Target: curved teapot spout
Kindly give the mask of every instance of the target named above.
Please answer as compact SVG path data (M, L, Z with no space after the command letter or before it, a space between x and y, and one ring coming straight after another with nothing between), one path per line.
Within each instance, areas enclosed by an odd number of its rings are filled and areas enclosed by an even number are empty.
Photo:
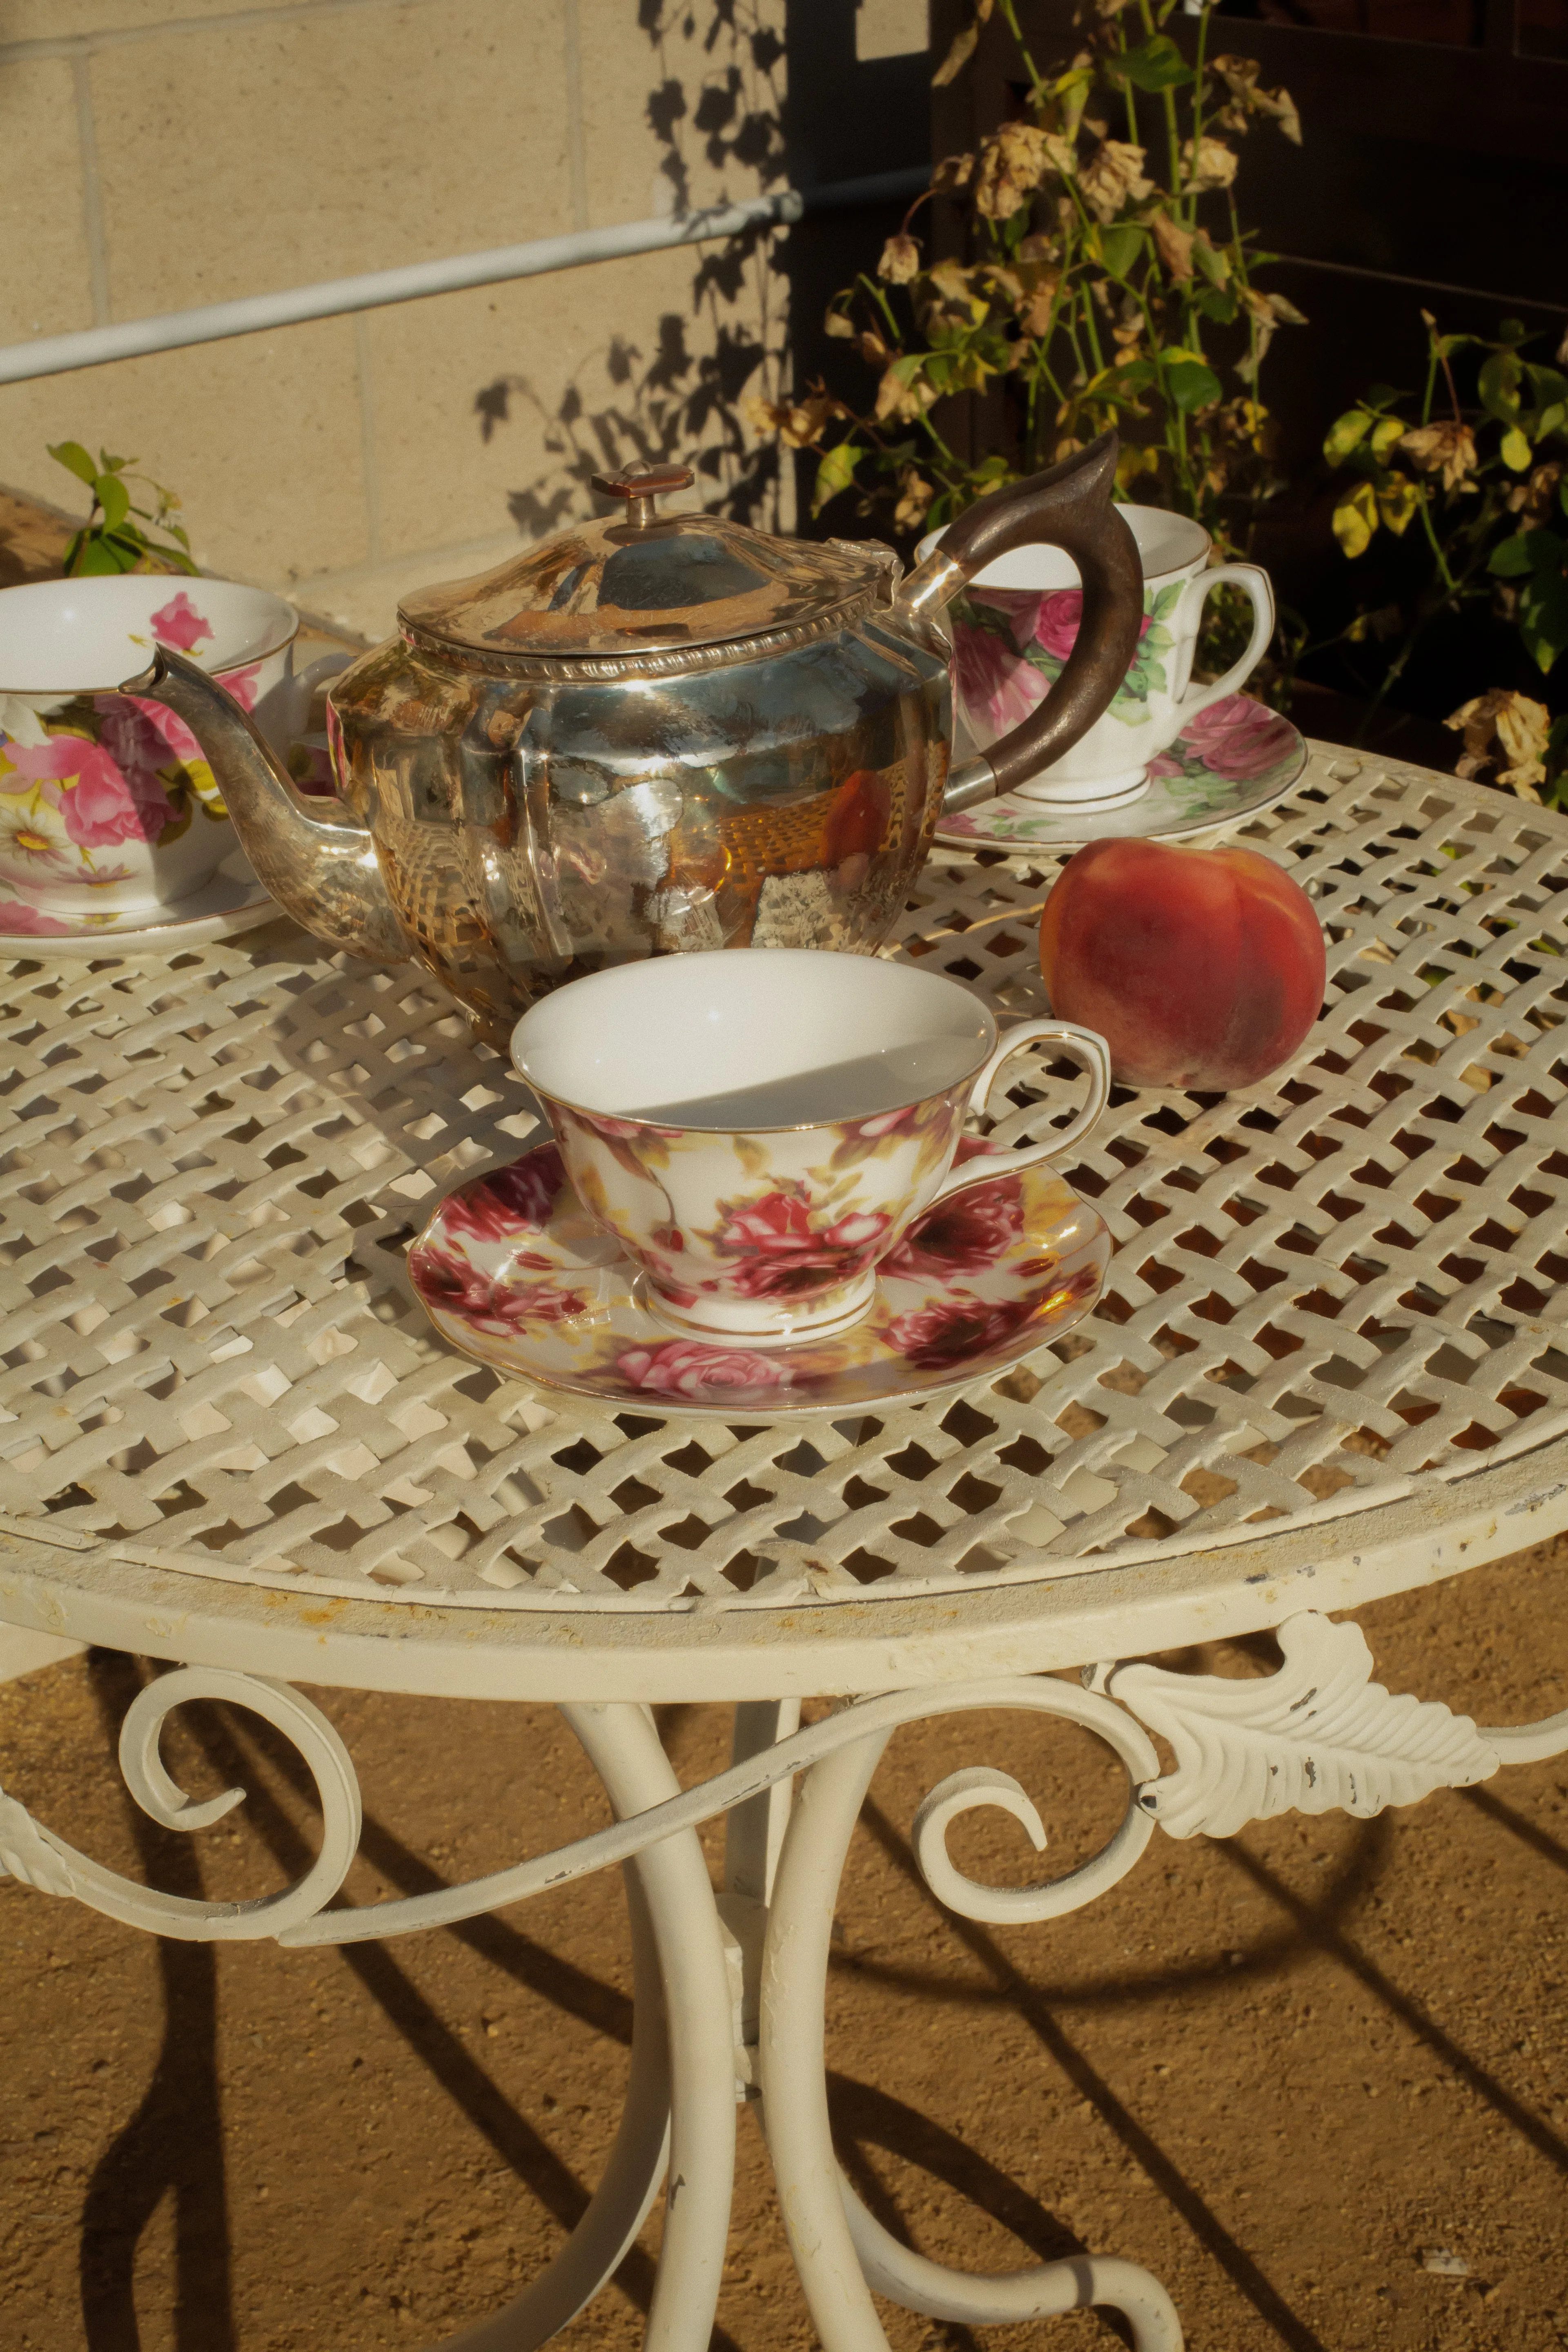
M372 961L402 962L411 952L388 896L370 833L339 805L331 818L318 815L295 789L247 713L214 677L187 657L160 644L149 670L126 681L118 690L163 703L186 723L200 742L245 850L263 887L295 920L328 943Z

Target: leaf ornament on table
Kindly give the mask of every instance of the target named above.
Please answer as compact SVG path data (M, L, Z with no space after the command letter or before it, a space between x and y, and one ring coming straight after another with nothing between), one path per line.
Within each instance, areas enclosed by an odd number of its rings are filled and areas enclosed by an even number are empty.
M1359 1625L1307 1612L1286 1621L1278 1633L1284 1664L1266 1678L1198 1676L1134 1664L1111 1669L1101 1685L1173 1748L1177 1769L1140 1789L1139 1802L1173 1837L1232 1835L1247 1822L1291 1810L1313 1814L1340 1809L1360 1819L1421 1800L1438 1787L1467 1786L1492 1776L1500 1757L1468 1717L1457 1717L1442 1703L1394 1695L1371 1679L1373 1657Z

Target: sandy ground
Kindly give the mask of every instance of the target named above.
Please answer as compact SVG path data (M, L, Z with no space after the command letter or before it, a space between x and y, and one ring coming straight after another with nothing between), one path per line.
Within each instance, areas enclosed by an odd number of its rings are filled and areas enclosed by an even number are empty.
M1101 1903L1052 1927L981 1928L942 1912L913 1873L906 1835L921 1796L960 1763L999 1763L1036 1794L1058 1869L1102 1839L1121 1807L1117 1770L1093 1741L1066 1727L998 1716L918 1727L899 1737L879 1777L845 1876L828 2011L834 2114L845 2163L881 2218L933 2256L993 2270L1086 2246L1141 2261L1176 2295L1194 2352L1543 2352L1568 2345L1568 1758L1369 1822L1292 1816L1223 1843L1155 1841L1135 1873ZM624 1913L613 1874L455 1931L319 1954L154 1942L77 1906L0 1885L6 1960L0 2117L0 2338L9 2352L354 2352L428 2346L501 2304L561 2241L598 2173L616 2117L631 2018ZM212 1706L188 1710L165 1744L171 1767L195 1794L247 1780L250 1802L195 1838L158 1831L131 1806L112 1762L115 1726L150 1665L98 1653L0 1688L0 1780L51 1826L101 1860L185 1894L255 1895L297 1873L310 1831L291 1758L254 1718ZM367 1814L353 1902L466 1877L564 1840L607 1817L574 1741L548 1710L317 1693L359 1762ZM1363 1613L1384 1680L1487 1720L1521 1720L1562 1706L1568 1685L1568 1543ZM748 2114L719 2336L726 2352L790 2352L816 2342L785 2251L761 2140ZM616 2352L641 2340L658 2217L617 2279L560 2342ZM953 1856L973 1874L1022 1883L1039 1868L1016 1825L994 1813L958 1825ZM663 1709L666 1742L689 1781L726 1759L727 1709ZM985 2331L996 2352L1121 2341L1102 2316ZM983 2340L885 2308L895 2352ZM1211 1671L1266 1671L1268 1643L1191 1656ZM1462 2277L1422 2267L1435 2246L1461 2258Z

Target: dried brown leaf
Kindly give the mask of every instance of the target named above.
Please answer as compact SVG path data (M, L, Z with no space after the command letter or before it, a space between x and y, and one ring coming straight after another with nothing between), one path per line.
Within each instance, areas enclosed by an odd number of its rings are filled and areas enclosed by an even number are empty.
M1079 175L1080 188L1085 200L1102 224L1109 223L1128 203L1141 203L1153 193L1153 183L1144 175L1145 150L1142 147L1106 137Z
M1001 220L1011 219L1050 173L1068 173L1076 167L1072 143L1029 123L1006 123L982 143L973 187L976 209L984 216Z
M1184 184L1190 191L1200 192L1227 188L1235 180L1238 161L1236 152L1224 142L1204 135L1195 146L1190 138L1182 148Z
M1174 280L1186 280L1193 276L1192 250L1194 240L1194 233L1185 228L1161 209L1151 215L1148 224L1162 261Z
M1478 468L1478 454L1470 426L1451 418L1414 428L1402 436L1398 445L1422 471L1441 473L1444 488L1453 490Z
M1548 709L1526 696L1508 689L1493 689L1461 705L1444 723L1463 735L1465 750L1458 771L1472 777L1482 775L1489 767L1495 769L1495 781L1529 801L1540 803L1538 786L1545 781L1545 761L1552 722Z
M907 530L914 530L923 520L934 496L934 488L912 467L906 467L899 477L899 497L894 514L895 522Z
M878 275L886 281L896 284L907 284L919 274L921 264L920 244L911 236L901 232L887 239L878 268Z
M978 40L979 26L977 22L963 29L954 38L942 63L932 77L932 87L943 87L953 81L973 55Z

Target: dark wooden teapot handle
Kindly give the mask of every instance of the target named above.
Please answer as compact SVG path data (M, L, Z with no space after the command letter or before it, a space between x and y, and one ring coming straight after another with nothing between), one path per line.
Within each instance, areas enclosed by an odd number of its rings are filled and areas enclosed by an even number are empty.
M1037 774L1078 742L1108 708L1135 656L1143 613L1143 575L1137 541L1113 504L1120 441L1108 430L1086 447L1026 481L987 495L948 525L933 562L945 557L953 570L944 585L943 602L987 565L1005 553L1039 543L1058 547L1071 557L1080 574L1083 600L1081 625L1068 662L1041 705L984 754L1001 791L1007 791Z

